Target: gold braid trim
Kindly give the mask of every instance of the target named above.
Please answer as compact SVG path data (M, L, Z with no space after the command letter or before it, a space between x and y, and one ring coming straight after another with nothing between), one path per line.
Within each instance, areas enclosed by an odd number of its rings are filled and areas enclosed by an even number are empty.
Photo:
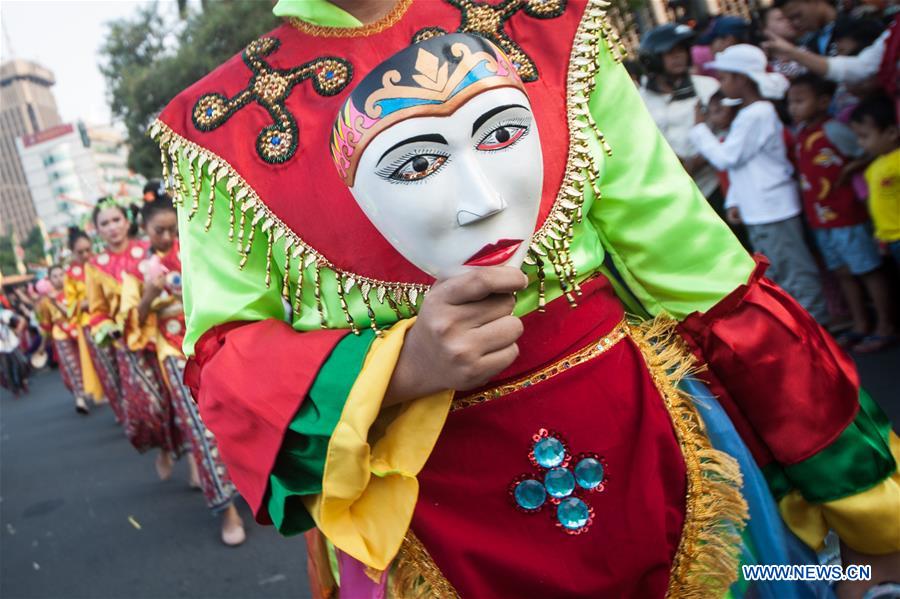
M738 576L740 536L748 516L747 506L740 492L742 478L737 461L725 453L712 448L691 397L676 387L682 378L699 370L693 358L676 332L676 322L668 317L659 317L653 320L630 327L630 335L642 353L650 373L666 404L681 448L687 471L687 485L685 518L679 547L672 565L667 598L678 599L704 599L723 596Z
M294 17L287 18L291 25L302 32L315 37L350 38L363 37L378 33L396 24L403 16L411 5L413 0L397 0L390 12L380 19L369 24L357 27L339 27L315 25Z
M388 596L400 599L458 599L459 595L450 582L446 579L425 548L410 528L402 544L389 576L388 585L389 589Z
M628 335L628 326L624 320L616 325L611 332L581 349L545 367L509 382L486 390L454 399L451 406L451 411L456 411L506 396L520 390L531 387L544 382L577 366L598 357L614 347Z

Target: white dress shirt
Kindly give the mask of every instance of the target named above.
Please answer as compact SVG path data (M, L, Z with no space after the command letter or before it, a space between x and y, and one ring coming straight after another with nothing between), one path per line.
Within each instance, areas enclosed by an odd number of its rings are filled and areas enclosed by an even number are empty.
M7 309L0 308L0 353L9 353L15 350L19 347L19 340L15 330L12 328L12 321L15 317L15 313Z
M766 101L758 101L739 111L724 141L720 142L706 124L695 125L690 131L690 139L708 161L719 170L727 170L730 182L724 207L738 207L742 221L749 225L764 224L781 221L798 215L801 211L799 193L793 175L794 169L787 157L783 128L773 105Z

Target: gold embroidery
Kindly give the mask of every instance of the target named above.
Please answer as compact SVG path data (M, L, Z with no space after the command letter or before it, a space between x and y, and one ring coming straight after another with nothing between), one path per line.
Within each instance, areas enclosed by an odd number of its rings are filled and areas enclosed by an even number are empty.
M395 25L403 16L411 5L413 0L397 0L391 11L379 20L364 26L356 27L336 27L313 25L295 17L288 19L292 26L309 35L319 37L353 38L358 37L363 37L378 33Z
M602 355L627 336L627 325L624 320L615 326L611 332L602 338L548 366L519 379L475 394L453 399L451 411L463 409L502 397L546 381L568 370Z

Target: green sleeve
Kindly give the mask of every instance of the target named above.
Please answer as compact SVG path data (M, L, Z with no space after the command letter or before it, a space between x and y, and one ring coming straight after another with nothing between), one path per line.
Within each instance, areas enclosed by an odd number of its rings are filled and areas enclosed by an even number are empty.
M589 219L595 226L605 249L630 289L653 315L665 312L679 319L694 311L706 311L749 278L755 264L728 227L709 205L662 136L643 104L638 92L624 68L613 60L605 48L601 53L595 88L589 100L590 111L612 149L612 157L606 156L595 142L592 149L599 168L601 198L597 201L589 188L586 206Z
M896 471L897 465L891 453L889 437L891 426L887 417L870 396L861 388L859 398L860 408L855 418L831 444L807 459L792 465L783 466L772 463L763 470L774 496L779 499L793 489L797 489L808 502L822 503L839 499L866 491L882 481Z
M358 336L349 334L338 344L322 367L306 398L288 428L269 480L269 494L266 502L269 515L278 531L285 535L293 535L312 528L314 524L300 497L321 493L323 475L329 440L342 412L344 404L375 336L373 331L365 330Z

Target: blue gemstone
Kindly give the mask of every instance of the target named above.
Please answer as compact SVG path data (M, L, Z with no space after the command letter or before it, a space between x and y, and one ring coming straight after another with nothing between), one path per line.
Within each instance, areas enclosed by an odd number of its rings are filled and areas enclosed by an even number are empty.
M582 500L574 497L570 497L561 501L557 508L557 516L558 520L562 526L570 530L576 530L582 528L587 524L590 516L588 507Z
M527 479L517 484L514 493L515 499L518 505L524 509L533 510L542 506L546 499L546 492L543 485L539 481L532 479Z
M212 107L208 107L205 112L205 114L207 117L211 117L213 114L213 109Z
M558 467L550 470L546 473L544 484L548 493L555 498L561 498L569 496L575 490L575 479L571 472L565 468Z
M272 145L276 146L280 145L282 140L281 137L276 135L272 137L270 141Z
M561 465L565 458L565 449L562 443L556 437L545 437L535 443L533 451L536 462L542 467L547 468L551 468Z
M325 73L326 80L327 79L332 79L335 75L334 71L332 70L330 70Z
M604 469L602 463L593 458L584 458L578 462L574 469L575 479L579 486L586 489L594 489L603 481L604 475Z

